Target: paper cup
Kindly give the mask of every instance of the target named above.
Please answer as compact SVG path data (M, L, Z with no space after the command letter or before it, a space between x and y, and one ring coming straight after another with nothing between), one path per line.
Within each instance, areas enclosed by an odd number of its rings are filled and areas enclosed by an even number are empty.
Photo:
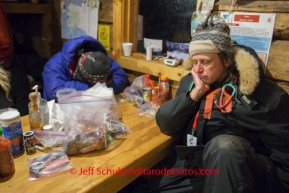
M126 43L122 43L123 50L124 56L130 56L132 52L132 48L133 44L128 42Z

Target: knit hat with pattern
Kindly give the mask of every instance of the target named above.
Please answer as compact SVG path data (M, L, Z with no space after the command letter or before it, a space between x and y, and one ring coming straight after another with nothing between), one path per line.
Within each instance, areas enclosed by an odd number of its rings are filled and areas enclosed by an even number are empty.
M231 45L230 30L224 19L213 14L209 14L204 21L199 23L195 31L195 35L193 37L191 43L190 41L189 52L190 56L193 56L194 54L201 53L216 53L225 52L231 60L233 56L233 50Z
M80 81L85 83L94 84L98 82L106 82L111 80L112 76L110 72L110 63L107 57L104 53L97 51L95 52L89 52L83 53L79 60L73 75L73 79Z

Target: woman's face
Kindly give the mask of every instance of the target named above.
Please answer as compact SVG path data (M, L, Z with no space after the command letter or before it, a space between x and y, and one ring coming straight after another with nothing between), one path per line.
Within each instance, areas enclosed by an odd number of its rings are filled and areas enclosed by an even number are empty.
M230 65L230 62L227 60L221 61L219 54L215 53L213 54L195 54L192 56L193 64L194 64L193 68L194 72L196 72L198 76L205 84L210 85L216 82L221 82L225 77L227 73L227 69Z

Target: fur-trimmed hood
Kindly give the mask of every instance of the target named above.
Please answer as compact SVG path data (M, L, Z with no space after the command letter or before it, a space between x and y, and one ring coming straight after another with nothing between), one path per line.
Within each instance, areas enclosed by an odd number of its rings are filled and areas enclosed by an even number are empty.
M261 79L264 75L263 64L254 50L250 48L243 46L238 46L233 46L233 53L235 62L235 66L237 70L239 73L239 86L240 92L241 92L246 95L251 95L255 90ZM184 69L189 70L191 70L193 66L193 62L191 57L189 57L184 61L183 65Z

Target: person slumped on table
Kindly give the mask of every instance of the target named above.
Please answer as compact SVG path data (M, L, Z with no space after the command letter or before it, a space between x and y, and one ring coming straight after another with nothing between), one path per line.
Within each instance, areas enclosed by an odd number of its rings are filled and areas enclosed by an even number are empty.
M102 44L97 40L89 36L82 36L80 37L74 38L67 41L60 52L56 53L46 64L42 73L43 81L43 98L47 100L51 100L56 98L56 93L59 89L68 88L73 88L79 91L88 89L98 82L105 82L107 86L113 88L115 94L121 93L128 85L128 78L125 72L117 62L108 56L106 51Z
M176 149L176 155L180 156L176 160L167 158L161 168L174 168L179 171L184 168L197 169L195 173L187 173L188 175L177 174L168 176L157 176L158 179L150 180L146 186L152 188L147 192L202 192L206 193L267 192L289 192L289 95L274 82L265 77L261 61L253 49L239 45L231 45L230 29L223 19L215 15L210 15L198 25L189 47L189 54L191 58L191 73L182 78L175 97L162 105L156 113L156 121L162 133L171 136L180 136L180 143ZM192 133L197 139L197 144L187 144L187 137L193 141ZM202 167L206 173L198 173ZM136 192L142 192L140 187ZM167 166L171 160L171 167Z

